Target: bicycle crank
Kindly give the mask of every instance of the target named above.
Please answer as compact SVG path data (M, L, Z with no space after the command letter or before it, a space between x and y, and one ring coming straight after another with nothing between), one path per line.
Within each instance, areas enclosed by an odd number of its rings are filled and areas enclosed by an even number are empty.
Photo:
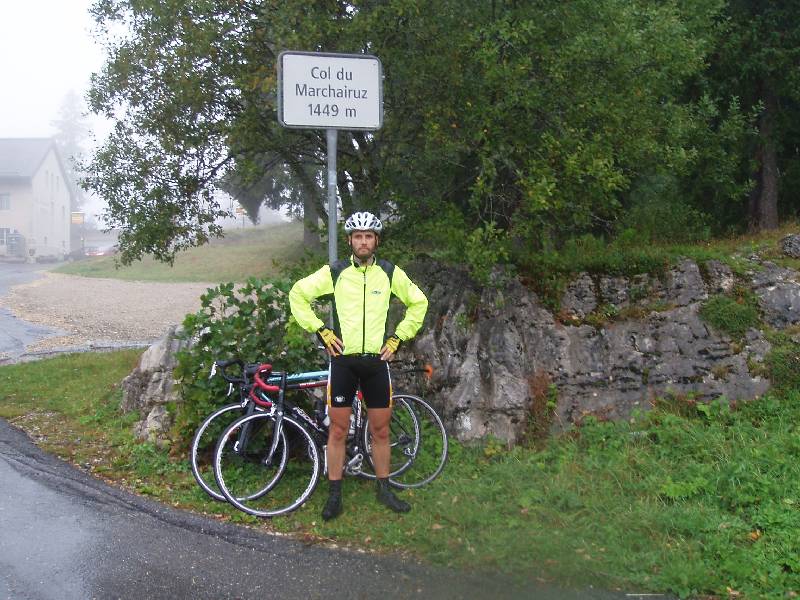
M358 475L361 473L364 456L362 453L357 453L346 463L345 468L345 472L349 475Z

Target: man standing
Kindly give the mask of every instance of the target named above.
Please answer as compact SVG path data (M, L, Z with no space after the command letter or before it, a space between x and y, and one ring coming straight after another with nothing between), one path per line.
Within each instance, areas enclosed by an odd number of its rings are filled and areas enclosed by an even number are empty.
M323 520L333 519L342 512L341 484L353 397L360 387L368 410L369 429L372 436L372 457L377 478L377 500L396 512L407 512L411 506L394 494L388 483L390 455L389 428L392 412L390 371L388 363L397 351L401 343L412 338L421 326L427 309L428 299L400 268L375 256L383 224L376 216L368 212L356 212L345 221L345 229L352 254L349 258L325 266L294 284L289 295L291 311L300 326L310 332L315 332L330 354L329 379L327 401L331 420L327 448L327 463L330 488L329 497L322 513ZM313 311L310 304L314 299L332 294L334 326L331 330ZM407 307L405 316L393 332L385 331L391 294L397 296Z

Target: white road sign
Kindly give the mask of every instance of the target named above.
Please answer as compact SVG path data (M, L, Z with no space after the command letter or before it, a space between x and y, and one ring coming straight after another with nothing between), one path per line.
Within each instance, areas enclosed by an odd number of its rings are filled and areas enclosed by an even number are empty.
M278 62L278 120L285 127L357 130L377 130L383 125L383 110L382 64L377 57L367 55L296 52L287 51L280 54Z

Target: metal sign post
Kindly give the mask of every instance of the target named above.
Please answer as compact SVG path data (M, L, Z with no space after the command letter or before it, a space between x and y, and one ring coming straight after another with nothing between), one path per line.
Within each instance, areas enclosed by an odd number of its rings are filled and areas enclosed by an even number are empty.
M338 259L337 244L338 239L337 232L337 171L336 166L338 129L326 129L327 145L327 185L328 207L328 236L329 264L333 264Z
M327 146L327 177L329 260L333 263L337 258L337 180L336 159L338 130L378 130L383 124L383 108L382 65L377 57L360 54L340 54L284 51L278 57L278 119L282 126L293 128L326 128Z

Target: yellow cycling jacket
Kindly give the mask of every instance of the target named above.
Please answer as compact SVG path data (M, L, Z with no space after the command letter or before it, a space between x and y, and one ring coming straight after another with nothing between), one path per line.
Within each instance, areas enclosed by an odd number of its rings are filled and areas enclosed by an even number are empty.
M314 273L296 282L290 291L289 296L291 312L300 326L313 333L326 324L312 311L311 302L320 297L332 295L334 311L334 331L344 344L344 354L379 354L387 336L393 334L403 341L411 339L421 327L429 303L423 292L413 283L402 269L384 260L374 260L372 265L361 267L351 257L326 265ZM391 294L397 296L407 307L405 316L392 333L385 330Z

